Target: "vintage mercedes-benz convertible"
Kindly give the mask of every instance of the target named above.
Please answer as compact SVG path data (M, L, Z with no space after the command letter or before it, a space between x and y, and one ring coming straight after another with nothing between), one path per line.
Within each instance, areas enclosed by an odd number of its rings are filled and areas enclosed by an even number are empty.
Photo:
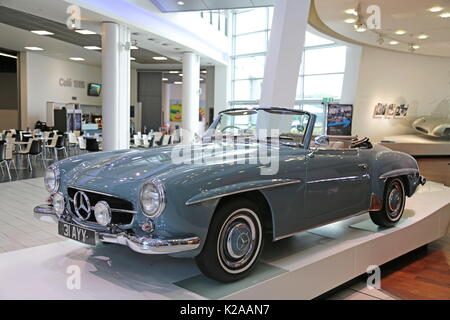
M58 234L88 244L113 243L127 246L133 250L145 254L168 254L181 257L194 257L201 271L212 278L224 282L234 281L247 275L257 263L265 241L275 241L312 228L352 216L368 212L374 223L384 227L393 227L403 215L406 197L413 195L419 184L425 184L425 178L420 175L417 163L411 156L372 144L366 139L359 140L340 137L313 136L316 115L297 110L281 108L256 108L252 109L233 109L222 112L201 141L195 144L86 154L66 159L52 165L46 172L45 184L50 194L49 204L35 207L35 213L40 219L51 218L58 222Z

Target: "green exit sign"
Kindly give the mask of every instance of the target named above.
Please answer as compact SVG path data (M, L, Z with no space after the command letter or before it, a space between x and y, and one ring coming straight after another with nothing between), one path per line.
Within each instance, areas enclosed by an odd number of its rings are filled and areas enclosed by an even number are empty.
M327 102L327 103L335 101L333 100L335 99L331 97L329 98L323 98L323 102Z

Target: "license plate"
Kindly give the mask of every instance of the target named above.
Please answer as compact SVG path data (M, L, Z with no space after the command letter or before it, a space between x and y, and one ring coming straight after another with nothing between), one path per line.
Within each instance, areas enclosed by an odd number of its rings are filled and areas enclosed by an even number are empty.
M82 243L94 246L96 245L96 235L95 231L87 229L71 224L59 221L58 224L58 233L63 236Z

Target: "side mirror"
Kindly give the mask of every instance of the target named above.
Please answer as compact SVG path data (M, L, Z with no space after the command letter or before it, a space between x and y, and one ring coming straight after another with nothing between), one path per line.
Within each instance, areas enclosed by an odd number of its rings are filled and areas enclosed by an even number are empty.
M316 147L328 147L330 143L329 137L324 135L320 136L319 136L314 139L314 143Z

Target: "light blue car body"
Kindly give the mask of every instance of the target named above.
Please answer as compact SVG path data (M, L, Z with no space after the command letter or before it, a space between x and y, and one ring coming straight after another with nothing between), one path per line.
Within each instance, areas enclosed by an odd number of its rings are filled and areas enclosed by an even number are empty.
M66 198L67 211L69 207L67 187L71 187L111 195L131 202L135 211L132 223L125 228L127 232L141 237L149 234L141 229L148 219L142 212L139 199L141 187L151 178L157 178L164 184L166 204L163 213L153 221L155 227L151 234L157 237L176 238L195 236L200 239L200 245L194 249L177 253L173 255L192 257L199 253L208 234L209 226L216 210L224 198L246 196L264 204L270 213L268 218L273 240L277 240L308 229L376 209L383 200L384 186L389 177L400 177L405 181L407 195L412 196L421 182L417 162L411 156L376 145L370 149L323 149L312 147L307 143L304 147L283 145L270 146L279 152L279 171L274 175L261 175L261 164L239 163L238 160L255 151L261 142L248 141L245 150L226 151L229 158L234 151L235 161L230 163L225 160L211 163L199 163L175 164L172 159L172 150L175 146L93 153L73 157L60 161L54 165L60 172L59 192ZM234 142L213 141L198 144L194 147L203 150L213 146L222 148L225 144ZM83 226L99 232L108 232L105 226L78 222ZM308 128L305 142L312 139L312 128Z

